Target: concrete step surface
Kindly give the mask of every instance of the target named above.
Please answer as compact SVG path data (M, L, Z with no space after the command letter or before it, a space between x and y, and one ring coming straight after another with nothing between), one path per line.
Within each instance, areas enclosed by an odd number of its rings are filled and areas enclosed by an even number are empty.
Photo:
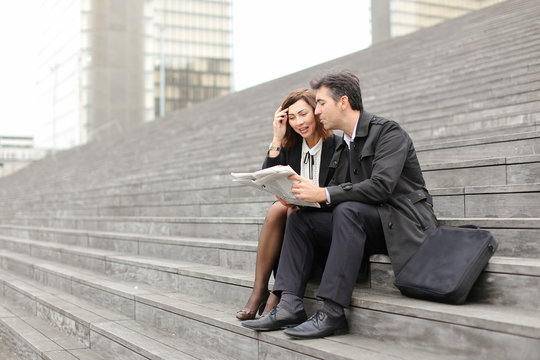
M540 151L538 138L540 137L538 132L509 134L455 141L437 142L433 144L427 144L417 143L416 147L419 158L423 166L439 163L444 164L498 157L512 157L524 155L537 155ZM108 195L117 193L114 188L120 186L119 190L128 189L146 191L158 190L170 192L176 189L193 188L193 180L199 181L197 189L201 189L201 185L215 188L217 183L230 186L230 176L228 172L209 176L207 170L204 174L195 174L185 171L186 165L178 166L178 161L172 166L163 168L161 172L157 172L153 175L149 169L139 176L133 176L134 169L129 170L130 176L116 185L107 180L85 190L96 194L103 193ZM69 190L75 184L81 185L80 181L69 185L71 187L57 185L48 196L46 192L41 195L45 201L49 198L65 199L69 200L78 197L81 192L81 188ZM242 171L257 170L260 166L265 150L261 147L260 155L257 151L253 159L255 166L252 170L245 167L245 155L239 159L243 161L235 168L230 171ZM30 203L36 197L31 197L29 193L24 191L16 195L19 191L15 189L1 199L4 201L27 197ZM220 160L213 160L214 164L207 166L205 170L214 169L219 164ZM218 192L215 196L222 196Z
M246 248L253 248L253 244L259 237L260 230L264 222L264 217L210 217L206 218L196 217L57 217L53 218L31 217L5 219L1 222L8 227L13 226L24 229L26 225L33 229L43 227L68 231L71 230L82 231L82 241L89 241L95 244L113 241L109 249L122 249L126 247L140 246L148 251L152 252L153 243L163 243L162 238L170 238L169 250L180 255L184 249L176 247L186 245L181 243L176 245L177 238L190 238L199 237L205 239L213 239L219 241L246 241ZM540 237L539 218L485 218L481 217L459 218L453 218L439 217L439 223L443 225L456 226L468 224L474 224L491 231L499 242L499 254L505 256L528 257L540 257ZM127 235L110 236L111 233L123 233ZM88 240L83 240L86 238L85 231L90 231ZM134 240L137 236L142 241ZM61 237L72 237L68 234ZM225 255L226 250L219 255Z
M31 313L20 307L12 302L2 299L0 306L0 332L2 340L10 343L11 352L3 355L10 356L3 358L7 360L30 359L63 360L106 360L108 356L104 357L92 350L82 343L57 328L49 321L37 317L36 313Z
M190 293L200 296L218 296L223 302L235 303L239 297L248 296L245 289L253 286L254 251L250 257L251 262L244 267L241 262L230 262L235 264L234 268L220 266L187 261L182 258L174 259L166 259L77 246L0 236L0 247L10 251L0 252L0 257L9 265L10 259L14 259L13 266L28 274L41 266L45 273L57 275L52 266L47 264L52 261L89 270L108 275L114 278L142 283L158 287L164 290L173 289L180 292L190 287ZM537 309L540 303L535 290L540 286L540 263L537 259L498 257L494 261L497 265L490 265L476 285L475 302L504 304L512 308ZM395 291L393 284L393 272L388 259L384 262L376 256L371 265L372 272L366 283L359 283L358 290L367 287ZM27 255L46 261L34 263L34 270L30 269Z
M68 358L80 349L66 349L60 336L53 336L35 321L45 319L91 351L126 359L211 358L214 350L224 358L307 358L350 359L360 357L379 359L483 359L537 358L540 351L539 285L540 231L539 187L540 121L538 93L540 85L540 2L532 0L510 0L471 14L265 84L185 109L128 131L119 138L104 139L55 154L0 181L0 282L1 286L0 331L8 331L11 340L19 338L32 357L63 351L59 358ZM501 244L464 306L452 306L404 298L396 290L387 256L371 256L369 279L358 282L348 314L351 334L306 342L288 340L281 332L257 333L241 327L233 315L251 293L256 242L268 207L274 198L230 184L229 172L258 170L272 135L271 116L289 89L305 87L314 75L335 67L348 68L360 75L366 110L398 121L412 136L442 225L476 224L491 231ZM311 314L319 305L316 280L308 285L306 307ZM36 332L42 334L33 346L30 334ZM6 299L22 306L26 313L7 303ZM208 146L208 133L216 134Z
M0 235L11 236L20 238L117 251L127 254L133 254L170 259L187 259L205 264L248 269L254 264L254 254L256 250L258 237L241 239L236 236L232 238L214 238L192 237L173 235L158 235L146 233L101 231L82 228L78 229L70 228L58 228L41 226L13 225L2 224L0 228ZM479 226L492 232L499 242L498 255L503 256L532 258L540 256L540 220L536 218L439 218L440 225L457 226L471 224ZM264 218L259 218L258 223L262 224Z
M490 157L506 157L526 155L534 155L540 153L540 131L537 130L524 133L515 133L485 137L480 137L441 142L436 142L419 144L415 146L420 163L431 163L457 161L464 161L478 159L484 157L489 154Z
M413 351L404 357L401 348L385 342L360 337L350 334L328 339L321 339L304 343L287 339L281 332L262 333L258 334L240 326L239 322L230 315L233 310L220 304L175 294L154 292L149 289L139 295L137 301L138 310L135 315L139 320L118 319L106 321L80 313L72 313L64 299L75 299L70 295L39 284L34 281L18 277L5 272L0 272L0 281L5 289L8 300L22 302L31 307L33 303L38 310L37 316L42 317L58 327L65 327L64 323L78 324L90 330L82 336L91 338L92 350L105 353L115 358L160 359L193 359L188 354L188 350L198 359L248 359L286 357L341 359L355 359L360 351L366 359L421 359L429 359L434 355L423 351ZM169 313L170 321L158 324L163 328L155 327L159 320L154 316L162 316ZM84 304L91 311L100 311L101 307L95 304ZM76 339L79 334L72 334ZM218 350L218 353L209 350Z
M16 320L2 318L8 327L17 329L23 333L22 340L31 341L33 337L37 337L37 343L43 343L44 351L59 353L62 348L74 353L69 359L149 359L167 360L172 359L232 359L214 351L196 346L172 333L149 327L143 323L132 320L124 316L107 316L111 312L103 307L85 301L55 289L42 286L30 280L14 276L5 272L0 274L0 280L6 295L1 309L9 309L10 313L16 313L28 326ZM64 357L51 357L51 359L64 359ZM27 336L30 331L36 335ZM83 354L87 357L78 357Z
M239 186L233 183L229 175L225 175L218 177L163 181L152 183L106 188L102 190L97 189L87 192L68 193L64 192L44 195L39 203L32 200L21 201L16 206L27 214L103 215L138 216L156 215L161 216L175 215L180 216L217 216L233 213L239 215L264 216L267 206L276 199L271 195L246 186ZM528 155L523 156L486 158L474 160L427 164L422 167L428 189L439 191L444 188L453 189L457 187L515 185L532 184L540 180L540 155Z
M540 217L540 182L535 184L475 186L461 187L441 189L434 189L430 192L433 196L433 204L437 217L476 218L484 217L489 218L536 218Z
M522 358L531 358L540 345L540 330L537 314L533 312L512 310L510 315L497 306L478 304L470 304L466 306L454 306L432 303L365 290L361 294L353 296L353 306L348 314L352 328L350 336L355 337L351 343L361 347L362 342L358 335L376 340L380 331L387 333L392 342L397 322L411 327L418 331L427 331L426 326L437 326L441 336L450 336L448 331L457 336L471 336L470 341L481 346L481 354L503 351L504 355L519 353ZM226 351L239 351L241 347L247 346L239 335L248 336L249 343L255 336L264 341L274 337L270 343L274 343L276 337L281 339L279 346L289 348L284 344L291 343L295 345L299 342L283 339L283 334L265 333L260 334L241 327L238 321L233 318L233 309L228 307L226 313L222 303L217 305L199 298L186 302L186 297L178 293L164 293L159 290L140 286L136 288L126 283L108 281L98 274L87 277L87 281L94 282L96 288L107 289L111 293L124 293L124 298L131 298L135 305L134 317L138 320L153 326L165 321L166 330L178 333L186 331L186 326L195 331L195 325L205 327L210 326L216 330L236 333L231 339L226 340L224 334L221 338L223 342L234 340L236 346ZM458 344L444 340L442 344L434 337L415 342L416 335L411 337L403 333L398 342L409 344L413 349L422 349L424 341L435 341L439 347L441 355L463 357L469 356L475 351L473 347L462 347ZM390 315L395 319L381 329L379 320ZM200 341L214 341L208 337L198 335L192 340ZM18 296L29 293L29 289L17 290ZM93 296L92 301L103 301L101 296ZM72 277L80 271L73 268L70 272ZM327 341L336 341L341 337L332 337ZM185 318L189 318L191 325L184 324ZM13 287L12 282L3 286ZM340 344L340 351L347 350ZM209 330L197 330L207 334ZM309 306L311 312L315 304ZM425 324L426 320L435 323ZM47 301L35 298L39 302ZM99 331L107 331L101 327ZM66 266L63 271L69 271Z
M227 266L234 268L250 268L254 262L254 256L257 246L257 237L242 239L237 237L231 238L205 238L181 236L173 234L168 235L131 232L98 231L82 227L77 229L19 225L0 225L0 234L24 239L28 239L109 250L119 251L126 254L134 254L172 259L190 259L195 262L212 265ZM536 218L439 218L440 225L457 226L471 224L479 226L492 232L499 243L498 254L502 256L521 257L540 257L540 221ZM264 218L254 219L255 224L263 224ZM178 222L182 220L178 218L170 221Z
M145 198L153 197L155 199L123 205L68 205L64 207L58 204L45 209L31 208L17 212L17 217L14 221L18 221L50 218L51 224L61 219L78 218L85 219L132 218L192 218L197 217L210 219L228 217L232 214L236 217L265 217L269 206L276 200L272 195L238 198L231 200L198 200L191 202L164 201L160 203L157 199L160 194L150 195L146 194ZM486 181L478 181L479 185L475 186L457 186L453 188L433 188L429 191L433 197L435 214L439 217L492 217L496 218L529 217L540 217L540 209L536 200L539 195L539 184L519 184L497 185L497 173L503 178L508 178L508 173L503 169L494 169L486 168L483 174L481 169L475 169L471 172L482 176ZM11 222L9 213L0 214L0 219ZM459 178L459 170L456 175L450 169L448 179ZM481 185L489 181L491 185ZM532 171L536 171L535 163ZM464 175L463 182L467 181ZM441 177L443 183L445 178Z
M465 164L439 171L425 171L426 183L438 187L431 187L430 192L433 196L436 216L451 217L540 217L540 208L535 200L539 195L540 185L529 181L540 181L540 162L531 162L509 165L505 164L495 165L496 159L491 162L483 162L487 166L469 167ZM92 202L88 199L82 201L42 203L34 207L28 206L17 212L18 217L34 217L45 215L55 217L69 216L92 217L105 216L136 217L225 217L230 215L251 217L258 216L265 216L268 208L276 199L272 195L246 187L237 190L233 198L230 189L222 189L223 194L213 199L206 196L206 190L173 192L166 194L160 192L103 197ZM504 207L492 206L501 203ZM10 216L4 212L4 217ZM209 192L216 193L216 189ZM255 194L247 196L250 192Z

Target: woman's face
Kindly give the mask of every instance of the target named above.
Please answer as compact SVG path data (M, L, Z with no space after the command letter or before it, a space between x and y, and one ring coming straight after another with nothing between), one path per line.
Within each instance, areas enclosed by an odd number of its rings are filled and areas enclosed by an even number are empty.
M316 120L313 109L305 100L301 99L288 107L288 120L292 129L300 135L312 146L320 139L316 131Z

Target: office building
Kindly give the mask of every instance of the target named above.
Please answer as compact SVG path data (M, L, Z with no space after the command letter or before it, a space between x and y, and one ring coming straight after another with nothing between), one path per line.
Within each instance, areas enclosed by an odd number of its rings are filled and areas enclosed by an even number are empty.
M151 85L154 90L154 115L161 115L230 92L232 83L232 17L231 0L209 1L203 1L191 0L187 1L153 0L153 4L151 42L154 47L154 51L148 53L154 64L152 71L154 78Z
M40 133L47 135L36 140L42 147L65 148L119 132L178 109L230 92L232 85L232 0L59 0L52 2L44 0L40 9L43 16L42 49L38 57L43 60L39 70L38 83L41 89L41 105L45 119Z
M0 136L0 177L9 175L23 168L31 163L40 159L47 155L47 151L44 149L38 149L34 148L34 141L33 137L21 136Z
M461 16L471 11L477 10L505 0L371 0L372 24L372 43L374 44L395 37L404 35L426 27L432 26L449 19Z

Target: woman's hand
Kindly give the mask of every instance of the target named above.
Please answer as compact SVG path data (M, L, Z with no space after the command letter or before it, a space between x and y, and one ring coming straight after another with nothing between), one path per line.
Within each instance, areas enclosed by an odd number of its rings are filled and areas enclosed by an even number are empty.
M277 196L276 195L277 200L283 205L289 209L289 211L296 211L298 208L298 206L294 204L289 203L281 198Z
M285 136L287 118L288 114L287 115L288 108L284 109L283 110L280 106L275 113L274 117L273 126L273 136L272 145L279 147L281 146L283 137Z

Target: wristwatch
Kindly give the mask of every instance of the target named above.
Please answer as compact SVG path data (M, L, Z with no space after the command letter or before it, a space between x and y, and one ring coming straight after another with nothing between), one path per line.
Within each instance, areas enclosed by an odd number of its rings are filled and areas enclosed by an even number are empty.
M270 144L268 148L269 151L273 150L278 151L279 151L283 148L280 146L278 147L272 145L274 144Z

